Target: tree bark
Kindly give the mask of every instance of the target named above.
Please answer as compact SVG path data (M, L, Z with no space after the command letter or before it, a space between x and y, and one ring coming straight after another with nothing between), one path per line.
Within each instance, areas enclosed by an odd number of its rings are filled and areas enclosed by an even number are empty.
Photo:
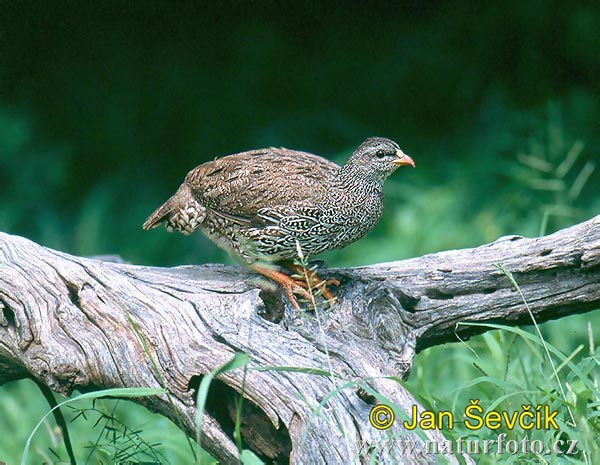
M203 446L223 463L238 463L238 452L232 438L236 397L243 391L241 429L244 446L263 458L274 462L343 464L357 462L361 441L379 441L387 436L369 424L369 412L376 400L395 405L399 414L418 404L405 388L389 376L407 377L415 352L433 345L455 341L486 330L483 326L456 325L460 322L530 324L531 318L513 284L494 264L500 263L514 275L538 322L600 308L600 216L542 238L505 237L477 248L443 252L403 261L349 269L333 269L320 273L340 281L336 302L328 309L317 299L318 310L295 314L280 292L243 268L214 265L161 268L123 264L73 256L46 248L23 238L0 233L0 384L31 376L63 394L112 387L160 387L165 383L174 403L161 396L136 400L177 422L190 436L194 436L195 394L200 378L230 360L237 351L247 353L251 360L248 370L236 369L219 375L210 388L203 425ZM398 419L390 431L422 445L424 440L443 441L442 435L434 429L419 437L402 430ZM424 456L398 457L383 453L382 463L423 463ZM293 367L307 370L276 370L272 367ZM425 459L434 464L440 458L432 456ZM451 455L448 463L459 463Z

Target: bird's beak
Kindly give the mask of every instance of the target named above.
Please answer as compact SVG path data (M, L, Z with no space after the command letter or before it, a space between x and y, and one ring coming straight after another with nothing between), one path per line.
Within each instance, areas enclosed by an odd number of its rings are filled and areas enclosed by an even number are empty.
M414 169L415 165L415 164L412 158L409 156L405 154L400 150L396 151L398 157L394 162L395 165L400 166L411 165Z

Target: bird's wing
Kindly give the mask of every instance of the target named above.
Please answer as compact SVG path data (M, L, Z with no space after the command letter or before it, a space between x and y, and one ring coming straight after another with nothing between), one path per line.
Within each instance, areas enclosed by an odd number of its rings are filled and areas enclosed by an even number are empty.
M197 201L217 214L243 225L249 225L268 221L268 212L274 209L279 210L282 206L301 205L309 206L321 201L327 194L326 186L332 183L340 166L321 157L307 153L279 148L270 148L235 154L203 164L188 173L185 182L190 186L192 194Z

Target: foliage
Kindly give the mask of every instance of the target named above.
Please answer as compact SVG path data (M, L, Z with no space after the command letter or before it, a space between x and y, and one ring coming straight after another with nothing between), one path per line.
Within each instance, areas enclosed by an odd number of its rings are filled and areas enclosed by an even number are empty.
M68 423L71 438L78 463L93 465L104 463L116 463L111 460L114 455L132 453L131 445L135 444L140 447L135 458L140 459L146 454L160 456L162 464L194 463L194 459L187 444L186 438L175 425L162 416L150 413L141 406L130 402L106 399L92 399L103 395L96 392L86 398L72 398L71 409L68 405L62 409ZM12 441L1 441L0 446L0 457L7 463L20 463L26 442L40 418L50 410L35 384L27 379L0 387L0 430ZM32 439L26 464L39 464L43 462L59 464L67 463L61 430L55 427L53 419L49 417L43 420L41 429Z

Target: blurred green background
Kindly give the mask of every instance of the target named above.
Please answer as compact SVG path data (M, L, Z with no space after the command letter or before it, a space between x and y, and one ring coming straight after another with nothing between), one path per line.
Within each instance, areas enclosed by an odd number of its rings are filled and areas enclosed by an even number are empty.
M67 2L4 2L0 9L0 231L21 235L50 247L78 255L117 254L134 264L169 265L232 261L199 234L187 237L158 230L143 232L140 226L148 214L171 195L191 168L214 157L259 147L280 146L314 152L342 163L365 137L377 135L394 138L416 161L417 170L399 170L386 184L386 212L371 235L343 250L324 255L329 266L351 266L401 259L446 249L476 246L506 234L534 235L551 232L600 214L598 171L600 158L600 12L597 2L510 1L489 3L456 1L322 3L318 2L101 2L93 6ZM568 350L586 341L588 320L597 332L598 312L566 321L558 330L546 329L550 341ZM13 384L0 389L0 399L7 406L24 384ZM431 386L448 386L441 369L423 382ZM435 366L435 348L427 352L428 365L416 366L420 374ZM31 408L27 414L37 419L45 410ZM12 427L5 414L0 430Z

